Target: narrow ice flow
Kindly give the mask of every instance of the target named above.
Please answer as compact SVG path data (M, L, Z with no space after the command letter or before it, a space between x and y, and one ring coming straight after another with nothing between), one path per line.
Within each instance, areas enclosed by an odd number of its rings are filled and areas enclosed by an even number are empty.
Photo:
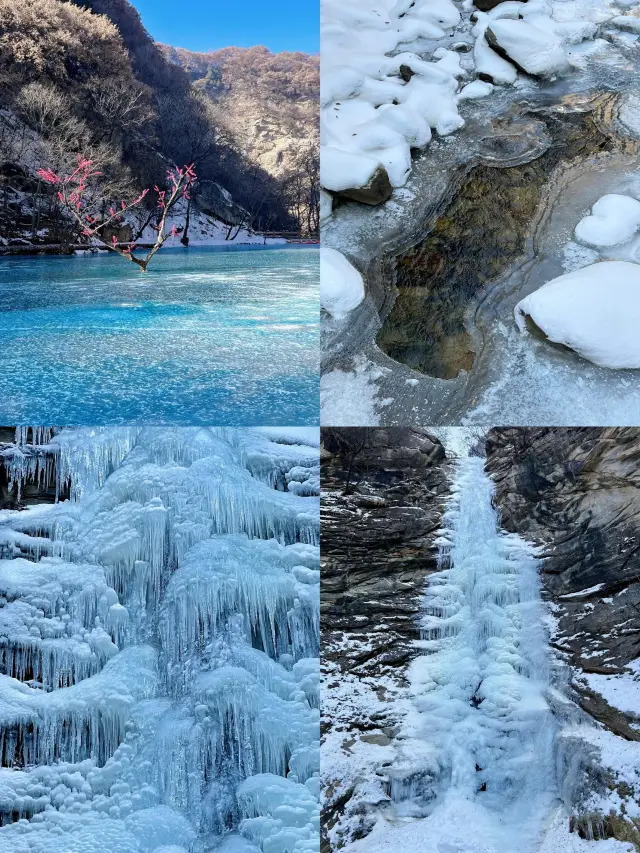
M556 794L553 748L555 724L544 695L548 685L548 646L542 625L537 560L533 547L518 537L501 532L492 500L493 488L481 458L469 457L459 461L451 498L439 537L439 571L430 577L422 607L420 654L413 662L409 672L412 700L396 761L390 769L391 795L400 816L428 815L423 830L443 841L435 850L450 850L445 844L458 836L457 819L469 839L468 822L482 816L484 850L532 850ZM471 845L451 848L462 851L480 849Z
M27 483L54 485L60 499L54 504L0 514L0 853L295 853L317 853L319 846L319 568L319 445L314 437L276 428L265 431L195 428L18 430L15 443L0 459L17 491Z

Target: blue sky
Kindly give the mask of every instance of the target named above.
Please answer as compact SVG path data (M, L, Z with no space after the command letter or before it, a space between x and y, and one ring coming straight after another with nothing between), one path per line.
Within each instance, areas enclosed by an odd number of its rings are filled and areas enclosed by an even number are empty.
M204 51L230 46L249 47L258 44L265 45L275 52L285 50L315 53L319 52L319 0L176 0L130 0L138 11L146 28L156 41L197 51Z

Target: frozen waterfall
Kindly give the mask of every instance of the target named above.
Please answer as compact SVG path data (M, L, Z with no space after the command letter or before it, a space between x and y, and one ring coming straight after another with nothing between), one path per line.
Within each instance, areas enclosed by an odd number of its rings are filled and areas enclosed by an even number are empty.
M432 840L434 851L516 851L526 853L534 848L556 794L554 758L555 721L545 699L548 682L548 647L544 629L535 549L519 537L502 532L492 501L493 487L481 458L471 457L458 460L452 493L439 534L439 570L429 577L422 607L420 653L410 667L411 700L396 760L388 770L397 816L425 817L421 839ZM461 831L461 846L453 845Z
M8 483L18 492L28 484L54 484L58 500L0 513L0 853L316 853L319 849L319 442L278 431L156 428L18 429L15 443L0 452Z

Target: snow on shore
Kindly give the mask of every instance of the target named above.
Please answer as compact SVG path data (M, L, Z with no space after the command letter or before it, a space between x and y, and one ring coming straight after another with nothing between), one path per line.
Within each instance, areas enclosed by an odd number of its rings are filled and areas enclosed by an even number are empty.
M191 219L188 234L189 246L198 247L217 245L262 245L285 244L286 240L282 238L267 238L246 228L230 227L223 222L205 214L195 207L191 212ZM185 212L181 204L177 204L169 216L167 222L167 230L171 231L171 227L184 228L185 222ZM144 230L137 243L153 243L156 238L156 233L149 224ZM170 236L164 244L168 247L177 247L181 245L181 233L174 237Z

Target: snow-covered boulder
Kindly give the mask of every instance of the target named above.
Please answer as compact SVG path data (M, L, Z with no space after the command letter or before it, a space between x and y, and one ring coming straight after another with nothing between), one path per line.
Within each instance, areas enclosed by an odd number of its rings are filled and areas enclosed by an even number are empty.
M458 112L459 81L468 75L469 69L463 68L458 53L443 47L436 48L430 61L406 48L425 39L442 40L462 21L460 11L451 0L383 0L382 6L374 7L359 0L323 0L321 11L321 35L323 46L323 60L321 72L321 183L325 190L370 204L378 204L387 200L393 188L404 186L411 171L411 151L428 145L434 131L443 136L457 131L465 123Z
M625 15L621 16L617 16L611 19L610 23L618 29L640 35L640 18L633 15Z
M504 3L504 0L474 0L473 6L482 12L488 12ZM522 1L526 3L526 0Z
M531 75L546 78L552 78L570 71L571 67L564 49L562 37L521 20L505 19L491 20L485 32L486 41L494 51L513 62L517 68Z
M485 20L481 20L474 28L472 32L476 39L473 50L475 69L477 74L481 77L489 80L496 84L510 85L516 82L517 76L517 71L514 65L490 47L485 37L488 20L485 15Z
M492 94L494 90L493 84L479 80L474 80L463 87L457 97L459 101L480 99L488 96Z
M629 241L640 228L640 202L634 198L619 194L607 194L599 199L593 206L590 215L583 218L576 227L575 236L578 241L589 246L600 247L608 247L621 245Z
M367 204L376 205L387 201L392 193L392 187L386 170L377 159L325 145L321 147L320 164L320 175L321 185L327 190Z
M343 254L333 248L320 248L320 280L321 302L322 308L335 319L340 320L361 303L364 297L364 283L361 275Z
M621 260L593 264L554 279L519 302L515 309L516 321L521 329L525 328L526 318L530 318L550 341L564 345L596 365L616 369L640 367L640 266Z

